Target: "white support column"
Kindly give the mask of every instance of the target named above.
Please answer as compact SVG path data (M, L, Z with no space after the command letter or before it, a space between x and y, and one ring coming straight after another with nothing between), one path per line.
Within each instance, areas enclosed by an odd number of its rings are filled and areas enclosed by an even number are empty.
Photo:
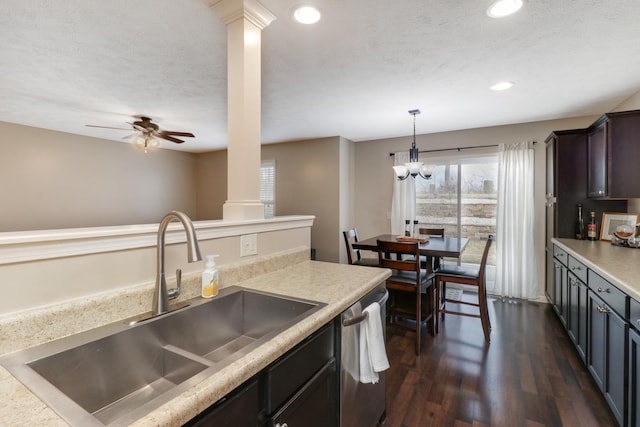
M261 31L274 20L275 16L255 0L220 0L210 5L227 26L228 66L228 112L227 199L223 207L223 220L229 220L264 219L264 207L260 199L261 125Z

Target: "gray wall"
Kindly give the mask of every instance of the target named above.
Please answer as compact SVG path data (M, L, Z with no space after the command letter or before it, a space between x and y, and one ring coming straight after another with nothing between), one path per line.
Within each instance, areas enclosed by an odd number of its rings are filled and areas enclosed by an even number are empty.
M276 163L276 215L316 215L311 234L311 246L316 249L317 260L338 262L340 258L340 177L339 169L340 155L340 137L327 138L288 143L262 145L262 160L274 159Z
M0 122L0 201L0 231L10 231L116 225L159 222L164 214L173 209L181 210L192 216L196 215L196 156L192 154L168 150L159 150L145 154L129 144Z

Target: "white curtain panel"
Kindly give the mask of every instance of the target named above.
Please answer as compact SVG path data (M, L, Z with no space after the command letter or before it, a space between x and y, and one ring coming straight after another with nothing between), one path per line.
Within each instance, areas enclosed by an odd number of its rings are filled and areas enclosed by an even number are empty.
M508 144L500 144L499 150L496 248L496 278L493 290L489 289L491 293L504 297L525 299L538 297L536 270L536 257L534 249L533 215L534 209L534 151L528 142Z
M391 233L395 235L404 235L405 225L405 220L410 220L412 224L415 217L415 179L410 177L403 181L399 181L395 178L395 174L391 168L394 181L392 204L391 211ZM409 154L407 150L403 152L396 152L394 155L394 165L403 165L409 161Z

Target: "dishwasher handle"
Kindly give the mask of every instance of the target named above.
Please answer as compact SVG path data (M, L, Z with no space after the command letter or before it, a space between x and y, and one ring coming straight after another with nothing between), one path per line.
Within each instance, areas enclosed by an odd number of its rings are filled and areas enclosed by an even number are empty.
M368 316L368 312L361 313L361 315L343 319L341 324L346 327L358 324L365 320ZM385 304L389 296L388 292L385 288L381 298L377 301L379 305Z

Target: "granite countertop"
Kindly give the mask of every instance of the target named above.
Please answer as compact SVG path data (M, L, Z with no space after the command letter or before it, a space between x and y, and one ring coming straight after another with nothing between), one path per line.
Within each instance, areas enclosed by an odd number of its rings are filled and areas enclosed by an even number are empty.
M390 270L313 261L303 261L287 267L233 283L243 287L326 303L325 307L233 363L132 424L136 426L179 426L201 412L268 365L339 314L389 276ZM11 426L28 425L66 426L66 422L33 394L7 371L0 366L0 391L3 397L0 407L0 419Z
M612 245L610 242L581 240L562 238L560 239L552 239L552 242L564 249L581 262L625 293L640 302L640 249Z

